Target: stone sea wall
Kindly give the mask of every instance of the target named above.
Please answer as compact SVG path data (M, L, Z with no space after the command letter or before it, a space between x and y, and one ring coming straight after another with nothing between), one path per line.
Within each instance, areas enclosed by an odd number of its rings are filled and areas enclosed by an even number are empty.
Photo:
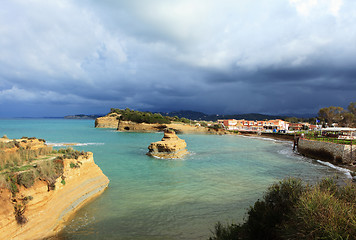
M326 161L332 162L338 164L350 164L356 160L356 146L346 145L334 143L317 141L304 139L300 138L298 144L298 152L305 156ZM352 148L352 153L351 151Z
M64 159L64 171L65 181L64 185L61 177L57 179L55 185L55 190L48 190L47 182L39 180L30 188L20 187L19 191L16 195L18 200L31 196L32 199L26 204L26 208L24 212L27 222L21 225L16 220L14 216L14 202L11 201L11 192L7 189L0 189L0 239L28 240L37 239L41 239L55 234L61 230L64 223L70 216L74 212L84 204L100 194L107 188L109 182L108 178L104 175L99 167L95 164L92 153L88 152L86 157L80 157L78 160L80 162L80 167L72 167L71 163L77 160L69 159Z

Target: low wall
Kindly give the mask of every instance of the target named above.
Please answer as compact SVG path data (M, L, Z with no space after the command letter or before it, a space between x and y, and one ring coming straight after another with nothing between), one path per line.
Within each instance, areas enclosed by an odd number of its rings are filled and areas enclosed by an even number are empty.
M326 161L332 162L338 164L350 164L356 160L356 146L347 145L334 143L317 141L304 139L300 138L298 144L298 152L305 156ZM350 152L352 148L352 153Z

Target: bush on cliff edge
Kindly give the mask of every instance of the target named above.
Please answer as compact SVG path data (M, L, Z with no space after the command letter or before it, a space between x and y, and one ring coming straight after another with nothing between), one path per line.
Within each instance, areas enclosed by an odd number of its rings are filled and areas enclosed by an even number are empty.
M247 212L246 221L241 225L231 224L225 226L217 222L213 236L208 239L211 240L254 239L255 240L262 239L266 240L285 239L355 239L356 233L356 186L350 183L345 186L338 186L334 180L328 179L323 180L314 186L304 185L300 179L288 178L270 187L264 196L262 200L258 200Z

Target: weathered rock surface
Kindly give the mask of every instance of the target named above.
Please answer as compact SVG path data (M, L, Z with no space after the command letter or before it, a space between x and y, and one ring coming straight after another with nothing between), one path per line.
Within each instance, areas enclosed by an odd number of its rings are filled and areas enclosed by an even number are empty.
M56 234L63 227L63 222L67 220L71 214L87 202L100 194L107 188L109 181L98 166L94 162L92 153L88 152L85 156L80 156L78 160L72 159L64 159L64 167L65 185L62 181L62 178L58 178L55 183L55 190L48 191L48 186L45 181L37 180L33 187L27 188L19 185L19 191L16 195L17 202L25 198L31 196L32 200L28 201L24 214L28 221L24 225L19 225L16 220L14 214L14 202L11 202L11 192L7 189L0 189L0 238L3 239L25 240L40 239ZM80 162L80 167L71 167L71 162Z
M181 139L177 136L173 130L165 130L164 135L164 136L161 141L155 142L150 144L149 148L148 146L149 151L147 155L156 157L160 158L169 159L181 158L189 152L186 149L186 144L185 140Z
M117 129L118 127L119 120L118 119L120 116L120 114L115 113L111 113L103 117L100 117L95 119L95 127L98 128L113 128Z
M120 115L116 113L111 113L103 117L97 118L95 121L95 128L114 128L119 131L128 132L157 132L162 131L165 129L174 129L177 133L192 134L217 134L221 135L226 134L231 134L231 133L222 129L213 129L196 125L192 125L180 122L173 122L169 124L161 124L155 123L151 124L145 123L139 123L128 121L120 121L118 118Z
M167 128L167 125L165 124L151 123L153 124L145 123L137 123L130 121L121 121L118 124L118 126L117 130L120 131L142 132L153 132L162 131Z

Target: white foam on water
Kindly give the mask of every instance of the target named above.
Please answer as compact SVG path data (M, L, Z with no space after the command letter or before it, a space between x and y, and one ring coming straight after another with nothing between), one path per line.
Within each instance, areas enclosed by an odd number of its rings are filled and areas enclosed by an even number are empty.
M322 161L320 160L315 160L321 164L325 165L337 170L342 172L345 173L345 174L347 177L352 179L351 171L348 169L336 166L331 163Z
M348 169L336 166L329 162L327 162L319 160L315 160L301 155L297 152L292 150L292 148L293 144L289 145L291 146L290 148L286 148L278 151L278 153L284 155L289 158L296 158L305 161L316 161L321 164L337 170L343 173L348 177L346 178L352 178L351 171ZM284 141L283 141L284 143L286 142Z
M47 142L47 145L50 145L56 147L63 147L78 146L82 146L97 145L104 145L104 143L57 143Z
M313 161L313 159L303 156L292 150L292 148L284 148L286 149L279 150L278 153L286 156L289 158L297 158L301 160L308 161ZM321 164L337 170L343 173L348 177L346 178L352 178L351 171L348 169L336 166L329 162L322 161L320 160L316 160L317 162Z
M291 142L288 140L282 140L270 138L264 137L257 137L249 136L239 135L239 136L252 139L258 139L268 141L272 141L278 143L282 143Z
M68 224L65 226L69 232L73 232L73 233L78 231L83 228L95 222L95 216L90 216L90 218L86 212L84 215L84 216L71 220L71 224Z

